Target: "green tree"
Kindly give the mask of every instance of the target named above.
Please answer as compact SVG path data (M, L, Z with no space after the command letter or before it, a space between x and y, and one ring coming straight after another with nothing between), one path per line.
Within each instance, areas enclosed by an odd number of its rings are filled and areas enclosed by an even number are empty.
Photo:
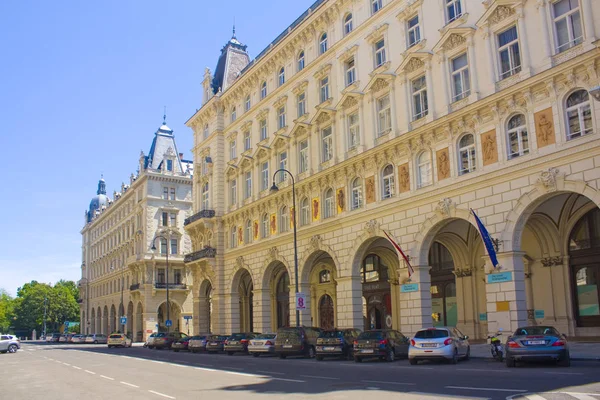
M15 301L8 293L5 289L0 289L0 333L7 333L11 327L14 315L14 309Z

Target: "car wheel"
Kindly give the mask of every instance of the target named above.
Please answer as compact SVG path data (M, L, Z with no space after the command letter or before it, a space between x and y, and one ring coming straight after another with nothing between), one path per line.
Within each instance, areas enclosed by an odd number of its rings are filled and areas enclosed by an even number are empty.
M254 357L258 357L261 355L258 353L252 353L252 356Z
M316 354L314 347L310 346L308 350L308 358L315 358Z
M418 364L418 360L414 358L413 359L409 359L410 366L411 365L416 365Z
M395 359L395 353L393 349L389 349L386 356L386 361L391 362L393 362Z
M234 352L230 351L229 351L226 353L230 356L233 356L234 354Z
M361 363L363 361L362 358L358 357L354 357L354 361L357 363Z
M457 364L458 360L458 353L456 348L453 355L454 356L450 359L450 363L454 365L455 364Z
M323 361L324 357L323 359L323 356L318 356L318 355L315 357L317 361Z
M470 358L470 345L467 349L466 355L464 356L464 360L469 360Z
M98 341L96 340L92 343L97 344L98 344Z
M287 356L284 354L279 354L279 358L282 359L286 359Z
M18 349L16 345L13 344L8 347L8 352L11 353L16 353Z
M505 360L506 366L506 367L511 368L515 367L516 365L516 361L512 358L508 357L507 356Z
M570 367L570 357L569 353L567 353L564 358L561 359L557 362L558 366L563 367Z

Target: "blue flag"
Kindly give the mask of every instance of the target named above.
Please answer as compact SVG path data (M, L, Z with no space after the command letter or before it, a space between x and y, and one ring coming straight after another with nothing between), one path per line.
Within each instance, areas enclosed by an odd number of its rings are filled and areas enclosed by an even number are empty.
M491 238L487 230L475 212L471 209L476 221L481 236L486 248L491 261L494 268L497 268L499 264L497 258L495 249Z

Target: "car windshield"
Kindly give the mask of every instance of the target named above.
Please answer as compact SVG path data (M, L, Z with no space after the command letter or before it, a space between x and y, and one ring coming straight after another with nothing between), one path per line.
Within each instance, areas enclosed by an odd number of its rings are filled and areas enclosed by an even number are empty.
M120 339L123 337L119 334L114 334L109 336L111 337L109 338L116 339Z
M256 339L274 339L276 336L276 334L261 334L256 337Z
M533 326L531 327L525 327L517 329L515 333L515 336L540 335L560 336L559 332L555 328L546 326Z
M164 337L167 335L164 333L159 333L155 334L155 337Z
M229 337L230 339L235 340L239 340L244 339L246 335L241 333L237 334L234 334Z
M277 333L278 340L279 339L284 339L297 338L301 336L301 334L299 330L291 329L280 329Z
M449 336L449 334L447 330L439 329L426 329L428 330L423 330L419 331L415 334L415 338L422 339L434 339L445 338Z
M360 334L361 335L357 338L360 340L361 339L379 339L383 336L383 332L379 331L368 331Z
M337 330L333 331L324 331L318 336L321 338L343 338L344 334L344 332L340 330Z
M194 336L189 339L191 340L203 340L207 337L203 336Z

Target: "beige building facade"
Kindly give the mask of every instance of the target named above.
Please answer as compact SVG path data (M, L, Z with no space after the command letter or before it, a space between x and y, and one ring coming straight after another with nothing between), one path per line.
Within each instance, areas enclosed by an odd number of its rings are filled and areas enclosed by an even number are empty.
M187 332L189 326L186 316L192 316L191 278L183 261L185 253L191 251L191 240L185 232L183 222L192 213L192 183L193 163L182 159L182 154L178 153L172 130L164 123L156 133L149 153L140 155L138 174L131 174L129 184L122 184L119 192L115 191L111 200L106 194L106 184L102 178L99 183L97 195L91 201L82 233L82 278L79 283L82 333L99 333L108 334L118 331L132 334L134 340L143 341L152 332L166 330L167 312L166 290L168 284L170 309L168 315L172 323L171 330ZM124 326L121 320L123 316L127 318Z
M295 276L293 222L297 222L298 285L308 300L299 323L319 327L395 328L408 335L425 326L451 324L477 340L501 328L508 332L524 324L551 324L570 336L600 336L600 210L600 155L598 135L600 107L589 91L600 83L600 4L592 0L414 0L318 1L251 63L244 47L235 36L223 49L214 74L205 71L203 106L186 123L195 133L194 215L184 222L194 247L185 260L193 279L194 330L198 332L275 331L278 327L295 324ZM470 210L477 212L496 244L500 267L493 268ZM407 268L383 233L388 232L406 252L415 271L409 280ZM295 179L295 209L290 176L278 173L274 179L280 191L270 193L274 173L281 168L289 170Z

